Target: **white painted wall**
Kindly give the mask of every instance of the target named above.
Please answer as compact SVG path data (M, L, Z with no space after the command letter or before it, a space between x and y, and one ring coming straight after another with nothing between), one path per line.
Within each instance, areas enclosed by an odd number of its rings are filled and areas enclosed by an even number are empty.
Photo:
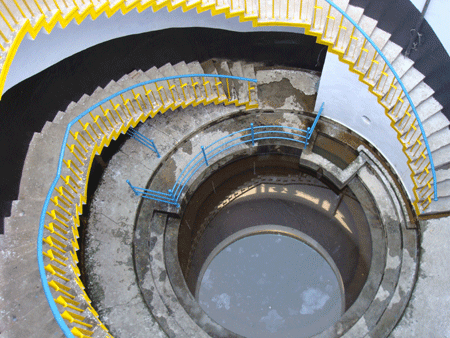
M392 128L388 127L390 123L389 119L385 114L384 108L377 102L377 98L369 92L368 86L359 81L356 74L349 72L347 65L339 61L338 56L334 54L327 53L323 71L321 76L315 110L319 109L322 102L325 102L323 115L333 119L355 131L361 135L377 147L402 179L404 185L411 198L413 195L413 184L410 178L411 173L407 163L407 158L403 152L402 147L396 136L396 132Z
M198 14L195 9L184 13L180 8L169 13L165 8L155 12L149 9L141 13L134 11L122 16L121 11L108 19L104 14L94 21L87 19L79 25L73 21L64 29L58 26L48 35L44 29L39 33L34 41L29 36L23 40L12 63L6 80L4 92L21 81L78 52L98 44L112 39L129 35L170 28L187 27L206 27L245 32L252 31L281 31L303 33L303 29L292 27L263 27L253 28L251 22L239 23L239 18L226 19L224 15L212 16L209 11ZM30 63L30 55L36 56Z

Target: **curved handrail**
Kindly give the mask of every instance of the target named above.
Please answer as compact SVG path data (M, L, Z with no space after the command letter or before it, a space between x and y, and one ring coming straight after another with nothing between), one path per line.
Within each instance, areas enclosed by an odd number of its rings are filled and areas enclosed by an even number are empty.
M241 77L227 75L207 74L191 74L187 75L171 76L147 81L133 85L118 92L102 100L89 108L75 118L67 125L64 136L58 161L57 170L55 177L50 187L43 205L42 211L40 217L39 227L37 239L37 255L38 267L42 285L45 296L49 304L52 313L57 323L66 337L71 338L75 338L75 337L67 326L59 312L50 290L46 276L44 265L44 261L42 252L43 248L43 236L46 213L53 193L60 178L66 146L72 126L82 118L103 104L124 93L141 86L157 82L182 78L201 77L223 78L240 80L257 83L257 79L252 79Z
M250 128L246 128L233 132L230 134L222 137L205 147L202 146L202 150L195 155L185 166L177 179L168 193L165 193L153 190L134 187L128 179L127 182L136 195L146 198L170 204L179 207L179 200L186 186L190 180L204 165L209 166L209 160L230 149L251 142L253 146L256 141L267 140L285 140L300 143L306 146L313 131L309 127L305 130L293 127L278 125L253 126L253 122ZM314 127L317 123L320 115L319 113L314 121Z
M353 19L344 11L339 7L331 0L324 0L328 3L343 15L366 39L383 59L389 68L400 85L404 93L407 98L416 118L417 121L422 134L427 151L433 177L434 197L435 202L438 200L437 189L437 181L435 169L430 147L420 118L414 104L413 104L412 100L399 76L391 64L375 43Z

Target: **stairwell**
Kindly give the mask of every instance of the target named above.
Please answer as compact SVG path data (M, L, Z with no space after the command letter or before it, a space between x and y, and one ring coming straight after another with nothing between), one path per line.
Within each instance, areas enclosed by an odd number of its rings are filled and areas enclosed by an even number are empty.
M87 183L89 157L84 159L81 148L87 146L89 137L101 139L101 147L125 131L119 125L120 116L125 120L120 124L129 126L166 111L191 106L210 103L251 107L258 105L257 91L238 81L223 79L219 75L231 75L257 79L253 65L212 61L202 65L197 63L170 65L145 71L137 70L116 82L112 81L104 89L99 88L90 96L86 95L78 102L70 105L65 112L60 112L52 122L48 122L41 132L34 135L25 164L18 201L13 202L11 216L5 220L5 236L0 236L2 301L0 332L7 337L42 337L42 332L51 337L64 337L49 309L43 293L36 261L37 226L23 226L38 224L41 209L56 172L59 151L66 126L75 117L108 96L136 83L179 74L218 74L215 82L199 77L172 80L150 85L142 91L126 92L120 97L112 99L110 108L99 107L92 115L94 123L81 125L72 134L73 144L65 150L73 155L65 164L66 175L78 176L83 184ZM407 105L405 97L392 75L375 51L356 30L350 35L351 25L324 1L313 2L293 3L288 8L284 3L262 2L223 3L219 5L214 2L159 2L143 4L136 2L130 5L119 3L112 7L110 3L76 5L56 2L53 3L23 3L27 11L9 5L0 27L4 39L2 60L8 60L9 50L15 48L16 35L20 41L21 27L37 31L43 26L51 27L58 21L83 20L89 13L94 17L104 10L111 14L119 8L128 10L133 6L140 8L151 6L155 9L182 6L187 9L210 10L214 13L226 12L228 16L238 16L261 25L269 25L282 22L305 27L309 34L319 36L321 43L331 44L332 48L351 68L379 99L399 136L403 148L409 159L417 194L417 210L425 215L449 211L448 185L450 181L448 152L449 148L449 121L442 112L445 107L434 98L435 90L426 84L424 75L414 67L414 62L401 54L402 48L390 40L391 35L377 27L377 21L364 15L364 10L342 1L338 4L356 21L361 25L391 62L407 88L422 120L437 170L437 184L439 201L431 201L433 191L430 171L426 169L428 162L422 139L417 131L417 125ZM44 237L52 239L43 244L45 251L50 253L44 258L47 268L47 280L56 280L55 295L61 295L59 308L75 336L105 337L104 329L89 301L83 294L83 287L78 284L79 276L76 266L76 244L71 251L58 243L63 237L68 243L76 241L78 223L62 224L67 217L59 206L74 216L81 211L82 197L78 200L73 199L62 189L52 197L55 208L63 217L54 212L48 219ZM167 151L177 139L159 131L159 135ZM215 109L210 110L211 119L236 108L224 106L221 112ZM346 34L335 23L330 30L330 15L334 22L347 25ZM152 167L141 166L130 169L151 173ZM66 186L78 191L77 183L66 179ZM77 296L66 298L67 288L77 291ZM108 138L100 136L109 128L114 129ZM37 171L46 174L47 180L35 175ZM187 122L196 128L195 119ZM149 327L156 327L154 322L148 322ZM171 131L176 133L176 126L171 126ZM63 279L70 275L70 283ZM17 320L27 325L16 325ZM93 147L93 153L102 149ZM148 103L142 103L146 95ZM19 284L13 280L20 277ZM66 266L61 267L61 259ZM127 157L123 155L125 165Z

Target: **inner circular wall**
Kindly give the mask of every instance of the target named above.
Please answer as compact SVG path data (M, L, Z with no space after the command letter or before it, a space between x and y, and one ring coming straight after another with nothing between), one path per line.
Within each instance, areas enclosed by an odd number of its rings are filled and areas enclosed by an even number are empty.
M330 184L323 183L300 168L297 157L288 155L289 148L284 148L285 154L266 153L262 149L260 154L242 158L222 166L203 182L192 196L186 207L181 222L178 240L178 256L182 270L191 293L195 294L200 272L207 258L221 242L238 232L248 228L265 224L277 224L305 233L319 243L328 253L338 267L346 289L346 308L350 307L359 295L368 275L372 253L370 229L363 210L351 190L347 190L341 199ZM229 201L232 195L232 200L224 205L224 201Z
M402 195L390 173L389 168L379 161L380 155L356 135L335 123L324 119L319 123L312 151L328 164L322 167L308 164L301 168L306 174L324 183L339 196L344 188L350 189L359 201L365 201L361 205L369 225L372 242L372 256L367 280L357 298L337 323L326 331L330 337L339 337L346 333L350 334L359 330L386 330L378 337L386 337L395 324L410 295L410 291L403 292L399 300L393 296L398 290L413 290L405 281L409 281L408 271L416 271L406 260L405 264L394 265L390 260L405 259L400 255L414 255L415 231L407 229L404 219L408 217L408 210L402 202ZM189 189L180 199L181 209L142 199L137 219L135 234L133 241L135 269L143 297L159 324L170 337L178 337L182 331L201 337L240 337L212 320L201 309L190 291L184 273L191 246L183 246L187 255L178 255L183 248L177 241L186 232L191 232L189 241L194 241L195 236L192 224L182 222L183 212L199 187L220 168L234 162L255 156L262 158L266 155L297 159L286 171L298 171L303 156L301 151L282 143L275 145L262 142L253 147L239 149L212 163L191 182ZM221 119L186 137L169 153L152 175L147 188L162 190L164 175L177 172L177 152L192 152L191 139L201 143L201 138L209 138L214 130L230 132L240 129L250 121L276 119L289 125L298 118L298 125L311 123L312 119L305 115L288 112L256 112L229 115L229 119ZM338 173L352 167L358 160L361 165L342 186L335 185ZM337 145L347 149L347 155L340 162L333 158ZM327 142L317 142L323 134L335 143L331 148L327 148ZM388 205L383 202L390 199L394 204ZM213 191L219 185L211 186L208 190ZM404 282L394 282L402 277ZM265 184L274 182L268 178ZM214 194L203 194L211 198ZM288 172L282 180L289 177ZM252 170L258 169L257 164Z

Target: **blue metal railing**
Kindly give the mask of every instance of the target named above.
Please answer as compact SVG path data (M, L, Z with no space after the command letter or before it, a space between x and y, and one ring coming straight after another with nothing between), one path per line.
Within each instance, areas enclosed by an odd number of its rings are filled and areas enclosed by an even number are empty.
M129 180L126 181L135 194L144 198L153 200L165 203L179 207L179 200L183 191L190 180L204 165L209 166L209 161L228 150L234 147L249 143L255 146L255 142L263 140L285 140L303 144L305 149L323 111L324 103L322 103L321 107L312 125L305 130L292 127L275 125L263 126L254 126L252 122L250 128L246 128L232 133L217 140L206 147L202 146L200 152L186 164L173 186L169 189L167 193L133 186Z
M127 133L129 136L148 148L155 152L158 158L160 158L160 155L154 142L152 139L149 139L142 134L135 130L134 128L130 127Z
M59 312L49 287L45 271L42 249L43 251L43 236L46 213L53 193L60 179L67 142L69 137L71 128L85 116L105 103L127 92L144 85L173 79L199 77L224 78L257 83L257 79L252 79L234 76L211 74L190 74L188 75L182 75L166 77L147 81L128 87L102 100L86 110L68 123L62 143L55 178L52 183L45 199L40 218L37 240L37 258L42 287L46 298L49 304L52 313L57 323L67 338L75 338Z
M327 2L344 16L365 38L372 46L377 52L384 61L389 68L400 85L413 111L419 126L427 151L433 178L434 196L434 200L437 201L438 200L437 189L437 181L435 169L431 151L425 132L425 131L418 113L412 100L399 76L391 64L375 43L354 20L331 0L324 0Z

